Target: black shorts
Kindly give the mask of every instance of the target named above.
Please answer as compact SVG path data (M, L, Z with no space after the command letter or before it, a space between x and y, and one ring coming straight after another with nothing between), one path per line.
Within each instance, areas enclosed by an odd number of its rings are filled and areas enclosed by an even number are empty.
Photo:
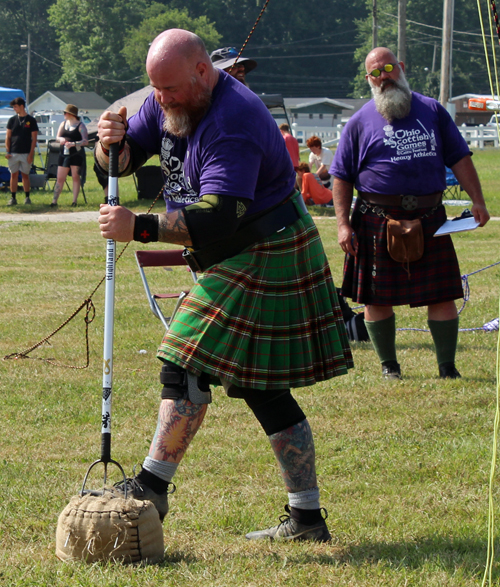
M80 167L83 163L83 149L80 151L75 152L77 153L67 155L61 154L59 155L58 164L59 167L64 167L68 168L72 166L76 166Z

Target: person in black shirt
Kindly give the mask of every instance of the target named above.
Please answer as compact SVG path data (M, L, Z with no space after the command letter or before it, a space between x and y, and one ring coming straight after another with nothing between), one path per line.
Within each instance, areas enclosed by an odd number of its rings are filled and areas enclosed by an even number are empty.
M11 174L10 186L11 192L11 198L8 203L9 206L17 205L16 195L18 183L19 170L21 173L23 186L25 193L25 205L31 204L30 195L30 186L29 173L34 159L34 155L38 132L38 126L35 118L29 115L25 109L26 102L23 98L19 97L11 100L10 105L14 110L16 114L10 118L7 124L6 139L5 138L6 156Z

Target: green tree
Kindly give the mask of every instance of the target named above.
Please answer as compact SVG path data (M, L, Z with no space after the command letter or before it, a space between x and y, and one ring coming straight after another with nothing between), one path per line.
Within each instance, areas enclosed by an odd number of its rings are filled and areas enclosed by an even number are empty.
M133 72L137 75L141 75L144 83L149 83L147 75L144 68L149 45L156 36L163 31L170 28L180 28L191 31L203 39L209 52L218 47L221 36L206 16L200 16L196 18L191 18L186 9L170 9L159 3L153 2L144 12L142 21L138 27L130 31L125 41L122 54Z
M435 98L439 96L443 13L442 4L425 0L408 0L407 9L407 45L406 49L405 72L412 89ZM489 93L484 53L481 40L479 18L476 6L465 0L455 0L455 13L454 17L452 94L456 96L465 93ZM367 11L367 17L356 21L359 45L355 55L358 73L353 81L351 96L356 97L369 97L369 87L365 80L364 60L371 47L372 38L371 34L372 20ZM387 46L397 54L397 17L398 5L397 0L378 0L377 4L379 17L378 46ZM366 0L367 9L372 6L372 0Z
M365 0L353 0L346 2L339 0L317 0L314 4L284 0L272 0L268 5L246 47L244 55L256 59L258 66L246 79L255 92L281 93L285 96L306 96L338 98L347 96L351 89L350 85L353 77L354 51L360 43L355 37L357 31L354 20L365 7ZM206 15L222 34L220 46L233 46L239 49L247 38L264 4L264 0L192 0L188 3L183 0L169 0L169 6L180 8L187 4L190 16Z
M26 91L27 63L27 50L19 48L28 43L28 33L31 37L30 94L30 102L47 90L53 88L61 72L58 54L58 45L55 33L48 24L47 8L51 1L33 0L1 0L0 5L0 20L3 24L0 28L0 69L2 86L19 88Z
M123 58L121 52L127 31L136 26L147 6L147 0L63 0L57 0L49 9L49 20L56 32L60 47L60 57L63 67L58 84L70 84L74 91L94 91L111 101L140 87L142 81L134 78L130 68Z

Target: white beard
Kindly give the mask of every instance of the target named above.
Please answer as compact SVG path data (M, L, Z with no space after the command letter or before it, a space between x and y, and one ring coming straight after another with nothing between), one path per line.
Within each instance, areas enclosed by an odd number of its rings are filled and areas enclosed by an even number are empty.
M375 86L372 80L368 78L377 111L390 123L395 119L401 119L406 117L410 113L412 96L408 83L404 75L403 71L400 71L399 80L384 80L380 86Z

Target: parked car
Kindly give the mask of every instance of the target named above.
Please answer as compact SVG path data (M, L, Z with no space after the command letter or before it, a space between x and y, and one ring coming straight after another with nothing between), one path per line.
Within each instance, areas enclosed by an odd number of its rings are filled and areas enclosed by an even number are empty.
M6 134L6 126L9 119L14 115L15 115L15 111L11 108L6 107L0 109L0 143L4 143Z
M493 114L489 121L486 125L488 127L492 127L496 128L497 126L496 118L498 117L498 122L500 125L500 113L496 114Z

